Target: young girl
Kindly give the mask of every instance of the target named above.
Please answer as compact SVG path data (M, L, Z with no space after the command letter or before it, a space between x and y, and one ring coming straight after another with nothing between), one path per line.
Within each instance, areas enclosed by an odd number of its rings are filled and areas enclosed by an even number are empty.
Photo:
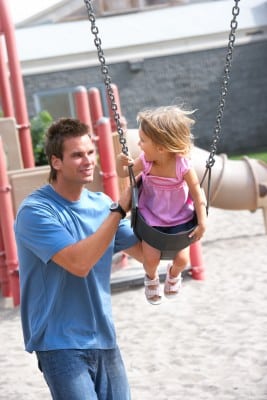
M139 157L134 160L122 153L117 157L117 172L120 177L125 177L129 175L128 166L132 165L134 175L141 173L142 185L138 203L139 211L147 223L157 229L167 233L177 233L194 227L193 217L195 209L197 215L198 225L190 235L195 240L201 239L205 231L206 221L206 210L205 203L197 176L190 159L190 152L192 145L192 136L190 128L195 122L189 117L193 112L184 110L176 106L169 106L144 111L139 113L137 119L139 123L139 145L142 151ZM160 261L160 251L143 241L143 247L145 278L145 294L148 301L152 304L160 304L161 300L160 283L157 269ZM182 279L181 274L189 262L189 247L178 252L172 262L168 264L166 278L164 285L164 295L169 298L178 294Z

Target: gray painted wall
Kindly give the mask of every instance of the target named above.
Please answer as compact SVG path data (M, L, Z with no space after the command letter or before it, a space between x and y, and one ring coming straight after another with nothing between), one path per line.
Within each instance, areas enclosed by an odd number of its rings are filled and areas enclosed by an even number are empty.
M140 68L132 72L131 65L127 62L111 65L109 71L113 82L119 87L122 113L127 119L129 128L136 128L136 115L139 110L145 107L182 103L190 108L197 109L195 114L196 122L193 132L195 136L195 145L208 150L211 143L219 101L220 89L226 53L226 49L213 49L203 51L181 54L165 57L145 59L139 66ZM227 97L222 126L222 136L218 148L218 153L243 154L253 151L267 150L267 41L259 41L235 47L231 75L229 90ZM41 90L71 87L82 85L94 86L100 83L102 78L98 66L84 69L49 73L24 77L25 87L30 117L36 114L33 99L33 94Z

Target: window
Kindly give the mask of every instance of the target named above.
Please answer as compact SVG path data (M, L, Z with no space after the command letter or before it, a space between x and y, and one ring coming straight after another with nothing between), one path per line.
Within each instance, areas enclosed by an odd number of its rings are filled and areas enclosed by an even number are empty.
M95 5L96 13L99 15L105 15L123 13L134 11L139 11L147 9L150 7L165 6L165 7L180 4L186 0L98 0Z
M124 11L128 11L132 9L136 9L140 8L140 3L143 3L143 0L99 0L99 10L101 14L118 12Z
M41 91L34 94L34 102L36 113L38 113L45 110L49 112L53 119L57 119L61 117L68 117L75 118L76 116L75 96L74 95L77 90L77 87L68 87L70 88L53 89L45 91ZM108 106L105 93L105 88L104 84L92 84L86 88L89 90L90 87L99 87L101 97L104 116L108 116Z
M37 93L34 96L34 101L37 114L38 113L44 110L48 111L53 118L54 119L65 116L68 117L75 117L75 109L73 96L71 92L67 89L65 90L50 90Z

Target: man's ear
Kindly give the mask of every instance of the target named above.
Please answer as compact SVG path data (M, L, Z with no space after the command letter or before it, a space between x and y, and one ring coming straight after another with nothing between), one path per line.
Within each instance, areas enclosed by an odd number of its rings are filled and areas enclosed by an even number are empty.
M56 170L59 170L62 164L62 160L54 155L52 155L51 159L51 163L52 167Z

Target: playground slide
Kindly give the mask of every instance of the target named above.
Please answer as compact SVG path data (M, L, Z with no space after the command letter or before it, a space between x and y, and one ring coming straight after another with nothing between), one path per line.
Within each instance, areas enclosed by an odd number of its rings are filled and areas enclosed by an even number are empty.
M233 210L248 210L253 211L259 208L263 209L266 231L267 233L267 164L261 161L245 157L240 160L229 160L225 154L215 155L215 163L212 169L211 189L210 198L210 205L217 208ZM201 180L204 174L209 153L208 151L195 147L192 156L195 168L199 178ZM132 157L136 157L139 153L138 138L138 130L133 129L129 129L126 134L129 151ZM207 176L203 184L204 192L207 194Z
M253 211L259 208L267 208L267 164L259 160L244 157L240 160L229 160L225 154L221 154L215 157L215 163L212 168L211 191L210 201L212 206L225 209L234 210L248 210ZM207 151L195 147L193 154L194 165L201 180L205 169L205 164L209 154ZM203 186L206 192L207 189L207 182L203 182Z

